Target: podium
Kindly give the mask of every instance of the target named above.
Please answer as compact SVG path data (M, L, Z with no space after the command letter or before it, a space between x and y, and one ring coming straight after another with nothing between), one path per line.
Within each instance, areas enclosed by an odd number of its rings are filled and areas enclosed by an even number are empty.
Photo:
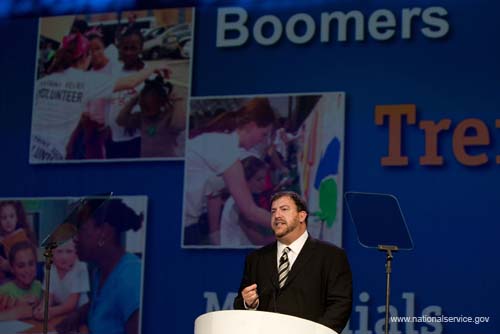
M335 331L323 325L307 320L292 316L277 313L260 311L244 310L226 310L206 313L198 317L195 321L195 334L297 334L337 334Z

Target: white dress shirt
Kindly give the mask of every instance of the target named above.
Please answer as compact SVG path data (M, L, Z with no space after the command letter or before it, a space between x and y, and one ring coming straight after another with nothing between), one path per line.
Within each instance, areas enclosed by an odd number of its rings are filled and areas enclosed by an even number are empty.
M283 253L283 250L287 247L291 248L290 249L290 250L287 255L288 255L289 265L289 269L290 271L292 267L299 254L305 243L308 237L308 234L307 229L301 236L289 245L284 244L279 241L277 241L277 268L279 268L279 261Z

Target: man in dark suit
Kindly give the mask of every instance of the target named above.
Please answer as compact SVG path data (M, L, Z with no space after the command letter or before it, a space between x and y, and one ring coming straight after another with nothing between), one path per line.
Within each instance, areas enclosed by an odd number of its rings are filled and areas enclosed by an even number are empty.
M305 203L299 195L293 192L279 192L272 197L271 220L271 225L277 241L250 254L247 258L238 296L235 298L234 308L277 312L299 317L320 323L340 333L345 326L350 316L352 308L352 277L349 264L345 252L336 246L311 238L307 232L307 219L308 211Z

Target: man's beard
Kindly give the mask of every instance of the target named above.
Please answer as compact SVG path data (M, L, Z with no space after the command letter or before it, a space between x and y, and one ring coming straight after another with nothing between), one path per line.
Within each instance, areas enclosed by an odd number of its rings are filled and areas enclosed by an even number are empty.
M284 219L277 222L281 222L281 221L285 222L286 229L278 234L275 229L274 231L275 237L280 238L292 232L298 227L299 223L299 219L298 217L294 217L292 220L292 222L290 223Z

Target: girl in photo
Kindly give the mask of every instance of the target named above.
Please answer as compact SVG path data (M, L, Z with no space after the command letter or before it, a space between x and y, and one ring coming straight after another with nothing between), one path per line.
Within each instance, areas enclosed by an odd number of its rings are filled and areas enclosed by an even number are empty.
M91 57L90 70L92 71L101 73L109 75L113 75L113 70L122 65L119 61L117 57L113 59L111 51L108 50L117 48L112 44L106 45L105 40L100 28L94 28L90 30L84 35L89 39L90 45Z
M40 302L42 298L42 284L36 279L36 266L37 262L36 255L36 249L30 242L25 241L14 244L8 257L14 278L14 280L3 284L0 288L0 321L22 319L32 318L33 310Z
M229 197L226 201L222 211L220 232L221 246L228 247L238 247L262 245L272 242L274 238L273 234L269 232L269 228L261 228L249 222L241 215L239 210L236 205L233 197ZM244 175L253 198L257 202L260 195L264 193L268 187L266 180L268 171L268 166L264 161L254 156L250 156L241 160L244 172Z
M53 252L53 265L51 268L51 273L49 301L49 318L67 314L75 310L89 301L87 294L90 290L88 272L86 263L79 261L73 239L57 247ZM39 305L34 312L34 317L39 320L43 320L44 312L43 306Z
M137 87L133 87L114 94L112 102L111 110L107 117L107 124L110 128L111 132L111 140L108 141L106 148L106 154L107 158L115 159L122 158L139 158L141 150L141 131L137 128L130 128L121 126L117 121L120 111L124 108L128 101L136 96L143 88L143 83ZM118 42L119 59L122 63L118 69L113 71L114 78L122 78L138 72L143 71L148 68L140 57L142 52L143 44L143 37L141 31L131 26L124 31L119 37ZM132 112L140 112L137 106Z
M125 128L136 129L140 129L141 133L141 157L177 157L184 154L184 131L186 95L180 96L175 93L173 86L169 83L165 83L161 76L157 76L154 80L146 80L144 87L139 95L131 99L124 107L118 116L117 123ZM136 105L140 105L140 112L132 112ZM179 87L175 91L183 89Z
M101 99L90 101L88 110L82 114L80 122L78 126L73 133L68 146L67 159L104 159L106 156L105 145L109 135L109 129L105 124L106 114L110 111L111 100ZM88 31L85 35L89 39L91 56L90 67L90 71L92 71L106 75L112 80L113 70L113 63L108 57L105 52L106 48L103 36L98 28L96 28Z
M9 276L11 270L10 265L8 260L11 249L16 243L23 242L30 242L36 245L36 239L33 232L29 226L24 208L20 201L2 201L0 204L0 267L0 277L2 280Z

